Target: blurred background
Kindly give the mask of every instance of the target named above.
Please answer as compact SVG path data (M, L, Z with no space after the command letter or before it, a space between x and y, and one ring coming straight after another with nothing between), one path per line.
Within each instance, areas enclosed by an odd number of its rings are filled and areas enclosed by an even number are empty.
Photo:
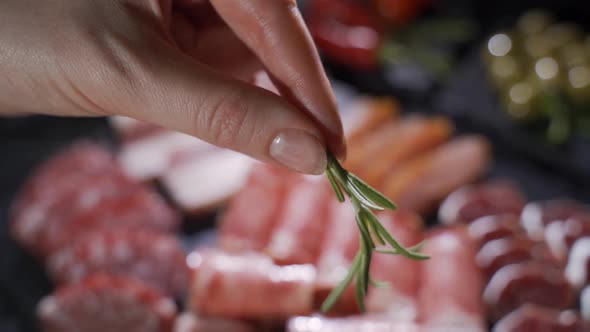
M438 206L449 194L466 185L498 179L508 180L530 203L564 198L575 201L581 212L590 201L590 35L588 31L590 5L583 1L459 1L425 0L300 0L300 6L330 76L347 126L353 161L348 165L363 177L372 175L371 170L355 168L354 159L378 160L378 149L360 138L353 139L359 116L384 111L401 121L415 116L444 122L442 138L422 150L420 155L435 150L434 159L448 150L436 150L454 138L481 135L489 149L484 157L474 154L485 166L448 187L439 190L439 194L416 201L408 189L395 189L401 180L391 180L392 184L378 189L391 191L390 198L422 216L429 227L438 225L441 218ZM35 309L39 300L55 288L42 262L15 238L10 230L13 203L19 190L40 163L80 138L98 142L114 152L126 173L136 181L146 183L165 198L182 216L181 228L176 234L188 250L199 244L215 242L217 220L227 201L243 189L252 163L225 151L214 151L215 157L200 158L206 149L184 136L152 128L146 129L129 119L74 119L34 116L0 119L0 253L0 331L38 331ZM454 166L414 180L412 186L425 186L428 179L461 172L462 163L440 162L443 167ZM395 173L403 166L408 174L419 165L417 154L389 173ZM484 320L492 326L502 315L488 313ZM410 140L398 142L379 142L396 149L395 144L417 145ZM580 309L577 300L561 309ZM388 136L384 133L372 136L371 142L375 142ZM222 172L215 168L228 163L235 166ZM564 270L568 259L556 265ZM185 189L189 182L194 190Z

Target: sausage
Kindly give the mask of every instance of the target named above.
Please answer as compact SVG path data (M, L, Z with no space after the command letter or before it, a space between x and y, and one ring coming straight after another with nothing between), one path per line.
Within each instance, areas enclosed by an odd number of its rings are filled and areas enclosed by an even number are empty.
M103 273L134 277L143 281L165 294L179 298L185 297L189 282L189 271L186 262L186 255L178 239L171 235L149 231L132 229L126 230L115 229L108 231L97 231L81 236L68 247L51 255L47 261L47 268L53 280L61 284L75 283L92 274Z
M383 124L391 121L395 121L399 115L399 106L395 99L387 97L382 97L378 98L372 97L361 97L351 106L347 116L343 120L344 129L347 142L351 145L349 149L369 133L375 130Z
M203 315L218 316L237 319L284 319L293 315L305 315L311 313L313 305L314 285L316 274L315 268L310 264L281 266L275 265L269 257L258 253L231 254L213 250L206 250L192 252L186 260L194 271L190 289L189 306L192 311Z
M570 250L576 240L585 236L590 236L590 214L584 214L580 213L564 220L553 222L546 226L545 231L545 241L551 250L554 256L562 262L566 260Z
M589 269L590 265L590 237L584 237L575 242L569 255L565 271L565 275L567 279L576 289L580 289L589 283L590 279Z
M371 186L379 187L384 178L405 162L440 145L446 141L453 132L453 126L449 120L441 117L428 119L417 116L409 116L397 122L381 126L378 131L365 137L366 156L353 170Z
M248 332L254 332L255 328L247 323L241 321L221 318L203 317L197 315L189 312L185 312L178 316L175 321L173 332Z
M269 243L265 250L278 264L296 264L315 263L318 258L321 241L326 228L326 220L328 216L328 204L334 197L331 187L323 177L306 176L292 186L286 197L286 201L278 218L277 223L271 234Z
M525 197L512 183L505 180L496 180L484 184L465 187L458 190L450 194L441 205L439 212L439 219L443 224L462 223L470 223L478 218L490 215L505 214L521 215L520 214L525 204Z
M478 265L482 270L484 275L488 279L492 277L496 271L502 267L510 264L522 262L535 259L546 262L549 264L554 264L547 248L544 243L536 243L525 237L521 236L512 236L493 240L485 244L479 251L476 257L476 261Z
M451 192L481 176L487 167L490 156L489 143L483 138L479 136L464 136L447 143L424 155L410 161L401 166L393 173L385 179L383 183L382 192L400 207L405 209L422 213L426 213Z
M465 229L461 227L441 228L430 233L426 238L423 252L433 257L420 263L421 271L420 285L418 296L419 319L426 330L433 329L444 329L452 331L462 328L467 328L471 331L484 331L484 317L481 293L483 286L483 279L479 269L475 263L476 245L469 237Z
M289 187L299 179L299 175L286 169L264 164L256 164L253 168L244 187L231 199L220 221L219 242L220 247L230 251L247 250L262 250L268 243L271 232L286 202L286 197Z
M532 303L556 309L566 309L573 304L574 295L571 287L560 269L537 261L528 261L520 263L507 265L499 269L493 276L486 287L483 294L483 298L488 307L490 314L493 319L498 319L509 313L525 303Z
M291 318L287 324L286 332L355 332L359 331L368 332L417 332L421 330L415 322L407 321L398 321L386 316L364 315L362 316L353 316L342 318L327 318L319 316L313 316L307 317L303 316Z
M578 213L588 213L588 209L574 201L567 199L555 199L555 200L536 202L532 202L526 205L522 212L521 219L522 226L525 230L530 238L537 241L540 241L544 239L544 235L545 227L552 222L567 219Z
M371 278L388 284L388 288L380 288L370 287L366 301L367 311L376 313L387 312L387 316L399 320L415 320L417 315L417 308L416 297L418 292L420 275L420 262L399 255L395 256L376 252L372 257L372 262L370 272ZM407 247L417 245L422 240L423 220L417 215L407 211L398 210L394 212L382 212L377 215L382 224L399 243Z
M78 283L64 286L58 289L40 301L37 307L37 313L42 332L96 332L100 331L119 332L170 332L176 312L176 305L172 299L164 296L136 279L103 275L93 275Z
M510 214L501 214L499 215L491 215L478 218L469 224L468 228L468 232L471 238L477 243L482 246L491 241L497 239L518 235L523 231L520 228L519 218L518 215Z
M573 310L562 311L531 304L525 304L502 318L501 320L496 323L492 331L495 332L527 332L531 331L540 332L582 332L587 331L588 327L581 319L578 313Z

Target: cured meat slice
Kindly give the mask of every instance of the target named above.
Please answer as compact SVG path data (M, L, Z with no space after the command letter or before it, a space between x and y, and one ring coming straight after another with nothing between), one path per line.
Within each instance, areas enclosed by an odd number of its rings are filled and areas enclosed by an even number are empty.
M132 178L141 181L151 180L163 175L168 169L172 167L174 155L178 153L189 149L204 154L215 149L213 146L201 140L189 135L177 132L167 131L161 131L150 136L124 143L119 154L118 158L126 173Z
M508 265L503 267L497 271L489 282L484 291L483 297L489 309L492 318L498 319L516 309L521 305L527 303L537 304L543 306L556 309L566 309L573 304L573 292L571 287L560 269L541 262L533 261L519 263Z
M465 329L469 331L485 331L483 309L481 298L481 292L483 285L482 277L478 268L475 263L476 245L469 237L465 229L458 228L441 229L430 233L427 237L422 251L434 258L420 262L421 272L421 284L418 294L418 305L420 318L423 328L427 331L433 330L450 331Z
M310 314L313 304L314 284L316 273L315 268L309 264L280 266L274 264L270 258L258 253L231 254L218 251L208 251L192 252L187 259L189 266L194 269L189 305L193 311L204 315L217 316L241 319L285 319L290 316Z
M318 274L316 280L316 304L319 306L328 295L346 275L359 246L359 233L355 218L355 212L352 204L348 201L342 203L335 199L329 203L329 213L328 224L321 245L320 253L317 264ZM354 288L351 286L336 303L330 313L346 314L359 312L354 295Z
M520 228L520 224L518 215L508 214L502 214L498 215L491 215L478 218L469 224L468 228L468 232L471 238L475 240L475 242L482 246L493 240L514 236L518 236L522 231Z
M481 217L500 214L509 214L520 215L525 203L525 197L512 183L504 180L497 180L480 185L468 186L460 189L450 194L441 205L439 212L439 219L443 224L462 223L469 223Z
M453 127L449 120L445 118L424 118L414 116L407 117L397 122L391 129L391 133L384 133L384 136L389 136L382 139L371 135L371 139L380 140L379 144L367 158L372 162L359 165L358 174L369 184L376 187L380 186L384 178L405 162L443 143L449 138L453 131ZM383 133L385 125L378 130ZM376 140L371 143L375 144Z
M404 164L384 180L383 189L384 194L401 207L408 210L424 213L428 211L451 192L462 186L475 180L485 171L489 160L489 144L484 138L477 136L466 136L454 140L439 147L425 155L419 157Z
M285 199L289 186L301 176L286 169L260 163L254 166L245 185L230 201L227 208L222 217L219 235L219 245L226 250L262 250L268 243L270 234L285 203Z
M415 261L399 255L395 256L381 253L374 253L372 259L370 274L373 279L389 284L387 288L378 288L370 287L366 303L368 312L386 312L389 317L394 317L398 320L406 320L410 321L416 319L417 309L416 298L420 280L420 266L421 262ZM410 212L399 210L395 212L382 212L377 215L383 225L398 242L407 247L417 245L422 239L423 222L420 217Z
M396 119L399 113L399 106L395 100L391 98L377 98L361 97L349 109L343 122L345 134L349 143L353 144L368 133L372 131L388 121L392 121Z
M590 324L590 286L587 286L581 291L580 296L580 307L582 315L585 321L589 322Z
M78 283L65 286L60 288L50 295L41 300L37 308L37 312L43 332L101 332L105 331L114 332L170 332L176 312L176 307L173 300L160 294L141 282L135 279L103 275L94 275Z
M531 304L525 304L509 314L494 325L493 332L527 332L531 331L540 332L585 332L589 328L581 319L578 313L572 310L562 311Z
M533 202L526 205L522 212L521 221L523 227L531 239L538 241L543 241L545 228L551 222L565 220L579 213L590 213L588 209L585 207L572 200L566 199L558 199L542 202Z
M223 150L205 155L184 162L166 171L161 180L166 190L174 201L183 211L194 214L205 212L220 205L241 189L246 181L254 160L244 155L228 150Z
M289 320L287 326L287 332L356 332L360 331L367 332L417 332L421 331L418 325L414 322L398 321L385 316L362 315L364 316L354 316L343 318L329 318L318 316L312 316L306 317L304 316L294 317Z
M269 244L265 250L278 264L296 264L315 263L318 258L321 242L326 226L326 221L328 217L328 211L326 207L334 197L331 191L331 187L323 177L306 176L292 186L286 197L286 202L270 238Z
M575 288L580 289L589 283L590 279L590 237L584 237L575 242L570 253L565 271L566 278Z
M482 269L483 273L488 279L492 277L496 271L502 267L510 264L522 262L535 259L546 262L550 264L554 262L548 249L544 243L536 243L525 237L518 236L508 237L493 240L485 244L479 251L476 257L477 264ZM558 264L551 264L556 266Z
M545 241L551 250L552 254L560 261L566 261L570 250L577 239L587 236L590 236L590 214L577 214L565 220L552 222L545 229Z
M141 230L122 230L116 229L108 231L98 231L82 236L70 246L55 253L47 260L47 266L49 273L55 281L61 284L75 283L90 275L97 273L105 273L133 277L148 283L165 294L180 297L185 296L189 283L189 271L186 262L186 255L178 239L171 235Z
M173 332L255 332L254 328L246 323L236 320L217 318L201 317L189 312L185 312L178 316L175 322Z
M70 215L57 216L46 222L39 236L39 245L45 255L50 254L69 244L78 237L91 230L118 229L148 229L160 231L173 231L179 226L180 220L179 215L167 205L159 195L143 187L133 190L129 190L121 195L108 197L89 208L83 208L71 211Z

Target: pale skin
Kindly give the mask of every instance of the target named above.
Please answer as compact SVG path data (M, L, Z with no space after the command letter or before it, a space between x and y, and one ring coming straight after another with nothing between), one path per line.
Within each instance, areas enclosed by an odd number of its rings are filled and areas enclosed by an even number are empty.
M304 173L321 174L326 166L326 150L330 151L340 158L344 157L346 149L340 120L332 92L315 48L294 1L279 0L1 0L0 5L0 114L30 113L66 116L95 116L124 115L190 134L217 145L238 151L263 161L281 164ZM249 83L254 73L265 68L282 95L276 95Z

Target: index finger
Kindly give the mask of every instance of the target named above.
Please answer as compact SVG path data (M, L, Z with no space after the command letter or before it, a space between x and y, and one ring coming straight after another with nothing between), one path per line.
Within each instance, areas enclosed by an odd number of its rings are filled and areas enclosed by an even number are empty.
M339 157L344 157L346 149L343 134L342 124L337 109L335 98L313 42L299 11L296 6L295 1L285 0L241 0L237 1L217 0L210 0L220 16L238 36L258 57L264 65L283 96L288 99L314 119L324 134L327 143L332 153Z

